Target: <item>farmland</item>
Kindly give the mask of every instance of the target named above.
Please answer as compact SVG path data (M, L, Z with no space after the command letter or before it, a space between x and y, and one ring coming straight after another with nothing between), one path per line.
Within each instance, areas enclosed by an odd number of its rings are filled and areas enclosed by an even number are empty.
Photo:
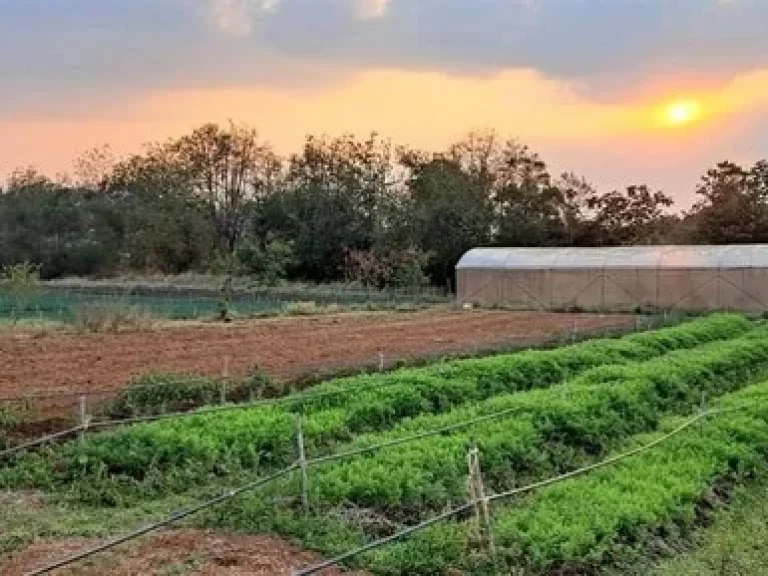
M459 512L408 537L348 560L348 567L389 575L445 574L457 570L467 574L575 574L644 572L655 560L696 543L706 512L727 502L734 486L758 486L768 453L768 324L735 315L716 315L618 338L595 339L554 348L443 362L389 372L333 379L279 403L220 412L203 410L181 418L123 427L11 458L0 467L0 485L12 494L39 493L58 518L24 530L11 522L16 539L1 544L10 553L43 536L55 550L56 538L86 537L74 549L96 542L87 538L129 531L144 511L153 515L197 502L221 491L275 474L275 480L207 510L190 520L185 531L152 537L172 549L180 538L210 542L192 527L242 535L240 539L281 536L321 555L332 556L431 519L458 505ZM467 449L477 444L484 488L492 501L489 525L476 524L467 505ZM618 463L509 499L501 496L538 482L588 468L615 457ZM118 553L117 566L133 566L151 552L145 543ZM297 421L299 417L307 464L307 482L295 471ZM23 553L8 555L9 566L34 567L43 561L22 562ZM293 569L314 562L310 557L292 554ZM624 460L624 453L641 448L638 454ZM486 530L495 546L488 550Z
M635 319L627 316L604 316L488 311L455 311L439 309L420 312L382 313L378 312L267 319L237 322L227 325L216 323L184 323L164 325L145 331L87 334L55 330L42 333L14 333L0 331L0 396L24 395L31 390L80 390L103 391L122 387L133 377L149 372L180 372L215 376L220 375L226 358L232 375L243 375L257 365L275 377L285 379L346 367L360 367L376 365L382 352L388 365L397 360L457 353L473 353L486 348L506 348L540 343L558 335L565 336L597 330L634 328Z

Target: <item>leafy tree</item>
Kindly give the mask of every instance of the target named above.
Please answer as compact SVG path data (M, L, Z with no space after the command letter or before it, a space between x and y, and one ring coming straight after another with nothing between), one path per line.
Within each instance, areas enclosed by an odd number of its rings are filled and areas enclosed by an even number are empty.
M108 188L109 180L118 161L114 152L109 145L105 145L87 150L75 160L74 168L75 184L81 188L96 191L104 191Z
M60 183L55 182L33 170L16 171L11 177L2 199L2 208L0 212L0 266L28 261L41 263L41 277L48 278L65 275L86 275L113 269L117 265L120 240L120 228L117 222L117 210L107 197L86 190L69 188Z
M430 254L427 271L434 283L446 285L453 278L455 265L462 254L473 247L490 243L493 208L482 180L465 171L457 161L438 156L427 160L418 156L406 157L412 171L409 186L413 205L413 234L417 245Z
M587 206L595 212L590 224L592 241L599 245L628 245L644 243L649 244L658 242L663 231L660 227L665 215L665 210L673 205L673 200L663 192L653 191L646 185L628 186L625 192L614 191L601 195L595 195L587 199Z
M288 271L295 258L292 242L271 238L264 242L252 241L238 246L235 252L236 264L236 274L252 276L264 285L273 286L287 279Z
M132 269L151 270L174 273L203 268L211 262L216 249L216 229L215 216L211 207L194 194L188 173L171 160L161 146L149 146L145 155L137 155L123 161L116 166L111 177L107 194L121 206L125 233L122 246L123 264Z
M707 243L747 243L768 241L768 162L760 161L750 170L731 162L722 162L707 172L696 191L700 198L689 215L692 225L693 241Z

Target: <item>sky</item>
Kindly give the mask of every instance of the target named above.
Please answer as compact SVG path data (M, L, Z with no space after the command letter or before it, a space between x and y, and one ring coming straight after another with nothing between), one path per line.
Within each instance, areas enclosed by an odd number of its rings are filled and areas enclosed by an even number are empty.
M664 190L683 207L691 203L699 176L725 158L746 164L768 157L768 0L0 0L0 175L30 164L50 173L70 171L75 158L88 148L108 143L120 156L140 151L143 143L180 135L207 121L250 124L282 154L298 150L307 134L378 133L400 143L438 151L471 130L493 129L503 136L516 138L540 153L555 173L572 170L606 190L642 183Z

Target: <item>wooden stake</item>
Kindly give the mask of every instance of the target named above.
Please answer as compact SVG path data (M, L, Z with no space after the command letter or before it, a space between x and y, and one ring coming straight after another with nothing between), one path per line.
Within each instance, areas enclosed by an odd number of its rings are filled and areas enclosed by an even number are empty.
M305 515L309 513L308 482L308 470L305 451L303 429L303 420L301 414L296 417L297 440L297 444L299 456L299 463L301 471L301 491L302 507Z
M495 554L495 548L493 538L489 504L488 500L485 494L480 463L479 450L476 444L468 453L469 481L470 496L474 505L476 520L480 534L482 544L486 551L491 554Z
M220 404L225 404L227 400L227 380L229 376L229 356L225 354L224 358L224 362L222 372L222 380L220 388Z
M87 411L87 396L84 395L79 398L79 424L81 427L79 434L80 441L83 442L91 419Z

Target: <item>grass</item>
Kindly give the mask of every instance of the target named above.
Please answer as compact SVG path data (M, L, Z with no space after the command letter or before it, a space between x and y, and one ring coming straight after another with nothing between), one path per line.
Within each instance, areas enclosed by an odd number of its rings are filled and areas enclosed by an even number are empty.
M37 492L16 492L0 493L0 509L2 509L2 530L0 530L0 555L7 554L22 549L36 541L47 539L80 538L98 538L125 532L146 522L148 517L161 519L171 511L188 505L194 502L194 495L171 496L161 501L115 510L80 505L54 495L48 495Z
M657 576L761 576L768 573L768 547L764 546L768 539L768 477L763 475L760 481L736 489L727 508L719 511L711 520L712 524L695 538L693 547L683 550L676 557L663 560L656 566L648 566L647 563L635 570L638 575L651 573Z

